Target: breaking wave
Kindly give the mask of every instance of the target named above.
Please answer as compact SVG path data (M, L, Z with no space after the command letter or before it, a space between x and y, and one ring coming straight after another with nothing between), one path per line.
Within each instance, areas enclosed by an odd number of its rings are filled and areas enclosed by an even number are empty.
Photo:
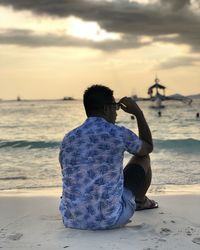
M180 151L184 153L199 153L200 151L200 140L197 140L190 138L186 139L175 139L161 140L157 140L159 139L154 140L154 146L155 150L167 150L176 151L180 152Z
M0 148L26 148L30 149L45 148L59 148L60 142L54 141L29 141L25 140L9 141L0 140Z
M154 146L155 152L161 150L175 150L181 152L189 153L193 153L200 152L200 140L196 140L191 138L187 139L173 139L163 140L155 139L154 142ZM54 149L52 148L58 149L60 145L60 141L38 141L18 140L14 141L0 140L0 148L17 148L38 149Z

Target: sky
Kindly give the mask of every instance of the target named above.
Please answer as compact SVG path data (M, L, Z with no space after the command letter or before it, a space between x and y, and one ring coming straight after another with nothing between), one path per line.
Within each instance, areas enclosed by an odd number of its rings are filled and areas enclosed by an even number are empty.
M148 88L154 81L156 75L167 88L165 93L170 94L178 93L183 95L200 94L200 0L61 0L57 1L51 0L0 0L0 99L15 99L18 95L23 99L58 99L68 95L80 99L85 89L93 84L103 84L113 89L116 97L135 95L146 97Z

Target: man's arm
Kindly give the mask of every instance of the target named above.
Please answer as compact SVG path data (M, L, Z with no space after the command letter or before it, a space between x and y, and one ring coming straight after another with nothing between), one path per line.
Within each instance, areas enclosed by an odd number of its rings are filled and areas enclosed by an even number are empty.
M122 109L123 110L128 113L135 115L137 121L139 133L139 138L143 141L142 146L140 150L137 154L137 155L142 156L146 155L152 152L153 150L153 144L151 132L149 127L144 116L142 111L139 107L132 99L127 97L122 97L124 98L120 99L120 105Z

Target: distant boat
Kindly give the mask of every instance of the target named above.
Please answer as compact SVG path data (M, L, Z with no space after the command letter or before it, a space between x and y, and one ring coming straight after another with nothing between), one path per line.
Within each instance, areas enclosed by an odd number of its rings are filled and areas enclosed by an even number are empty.
M162 105L162 101L164 101L166 99L165 92L166 87L165 86L160 84L160 80L156 77L154 81L154 84L148 88L148 95L150 96L150 100L155 102L155 105L149 106L152 108L160 109L162 108L166 108L164 107L166 106ZM162 90L162 93L159 92L159 90ZM154 92L154 88L155 90L155 95Z
M151 108L158 109L162 109L166 107L162 104L163 101L170 100L177 101L181 101L187 104L191 104L192 103L192 99L188 97L183 96L179 94L169 95L171 96L166 96L165 93L166 88L165 86L160 84L160 80L159 80L156 75L154 82L154 84L148 88L148 92L149 98L142 98L133 96L132 98L137 101L137 100L140 101L140 100L145 101L152 101L154 104L149 107Z
M17 101L21 101L21 100L20 96L17 96Z
M69 96L65 96L64 98L63 96L63 101L67 101L76 100L74 98Z

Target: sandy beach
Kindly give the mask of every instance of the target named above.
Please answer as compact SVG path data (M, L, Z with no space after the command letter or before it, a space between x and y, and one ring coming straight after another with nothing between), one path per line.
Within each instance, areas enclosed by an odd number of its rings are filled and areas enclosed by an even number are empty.
M200 194L168 195L159 194L150 196L158 201L160 207L154 210L142 211L136 212L132 219L132 222L120 229L100 231L84 231L64 228L58 209L59 203L59 191L52 193L45 193L41 191L34 191L36 192L2 193L0 197L0 248L5 249L19 249L23 250L32 249L70 249L74 250L103 249L123 249L127 250L132 249L140 250L171 249L195 250L200 249L200 219L199 215L200 199Z

